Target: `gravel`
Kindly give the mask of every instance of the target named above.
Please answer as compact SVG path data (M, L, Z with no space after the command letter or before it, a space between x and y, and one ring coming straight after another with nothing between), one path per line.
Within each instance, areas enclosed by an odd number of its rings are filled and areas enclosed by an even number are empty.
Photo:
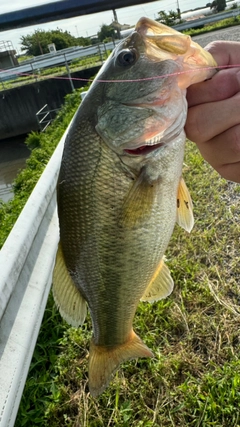
M203 47L204 47L209 43L213 41L219 40L232 41L240 41L240 26L236 24L236 26L219 30L196 36L192 36L192 39L196 42Z

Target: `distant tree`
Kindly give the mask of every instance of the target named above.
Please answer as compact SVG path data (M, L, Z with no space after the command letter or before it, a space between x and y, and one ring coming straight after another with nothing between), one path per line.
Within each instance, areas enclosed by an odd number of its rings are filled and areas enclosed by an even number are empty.
M81 45L83 46L92 44L89 38L82 38L84 37L76 38L67 31L63 31L60 29L49 31L45 31L38 29L33 34L29 34L21 37L21 50L26 52L27 55L37 56L41 54L49 53L48 44L54 43L57 50L60 50L72 46Z
M98 44L99 42L99 41L98 37L92 37L91 40L91 44L94 45Z
M213 9L217 12L220 12L225 10L226 6L226 0L214 0L211 4L211 9Z
M87 46L91 45L91 40L88 36L88 38L83 37L79 37L75 40L77 40L77 45L82 46Z
M97 33L99 41L104 41L105 39L112 38L116 38L115 29L110 25L103 24L100 29L101 30Z
M171 26L175 24L178 19L179 22L180 14L180 10L176 11L175 11L172 10L167 13L164 11L162 11L158 12L159 18L157 18L157 21L161 22L166 25Z

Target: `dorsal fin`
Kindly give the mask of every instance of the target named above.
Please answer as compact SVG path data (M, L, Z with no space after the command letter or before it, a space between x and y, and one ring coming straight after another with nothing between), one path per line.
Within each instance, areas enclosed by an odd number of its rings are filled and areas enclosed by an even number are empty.
M141 299L141 301L145 301L152 302L165 298L170 295L173 289L174 285L170 272L163 259L162 259L152 278Z
M85 319L87 312L87 304L85 300L82 296L77 288L68 272L64 259L61 244L59 243L55 266L53 274L53 288L52 288L54 300L63 318L72 326L77 327L83 323Z
M194 225L193 208L191 197L183 178L181 178L180 181L178 189L177 202L177 223L188 232L190 233Z

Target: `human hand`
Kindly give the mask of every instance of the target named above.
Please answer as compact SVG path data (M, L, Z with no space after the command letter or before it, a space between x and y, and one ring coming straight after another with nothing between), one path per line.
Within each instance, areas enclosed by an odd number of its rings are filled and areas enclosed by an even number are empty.
M186 134L189 139L197 143L199 149L204 158L218 171L221 176L231 181L240 182L240 46L240 42L217 41L209 44L205 47L214 57L219 66L239 64L239 67L235 68L221 69L209 80L190 86L187 91L187 97L189 109L185 128Z

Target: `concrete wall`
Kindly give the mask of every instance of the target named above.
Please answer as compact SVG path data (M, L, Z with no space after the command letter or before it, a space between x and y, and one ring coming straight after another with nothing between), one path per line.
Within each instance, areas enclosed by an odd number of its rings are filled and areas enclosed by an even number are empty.
M69 80L54 79L54 78L31 84L0 92L0 140L23 134L29 133L30 131L39 129L36 113L46 104L48 104L50 110L60 108L64 101L65 94L71 93L71 86ZM100 67L94 67L94 68L83 70L76 73L72 73L72 77L75 77L88 79L92 77L96 74ZM73 80L74 87L77 88L85 86L87 82Z
M0 52L0 68L1 70L10 68L18 66L18 61L15 55L17 51L13 50L8 50L6 51Z

